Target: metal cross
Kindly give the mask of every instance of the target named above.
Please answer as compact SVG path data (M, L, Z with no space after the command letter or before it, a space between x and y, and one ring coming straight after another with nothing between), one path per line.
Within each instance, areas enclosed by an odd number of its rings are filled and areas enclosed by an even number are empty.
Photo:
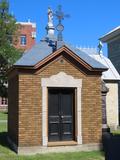
M60 5L59 4L58 9L54 14L57 18L58 20L58 24L56 28L58 32L58 41L62 41L62 31L64 30L64 26L62 24L62 20L64 20L65 16L67 18L70 16L67 14L65 15L62 10L62 6Z
M59 4L58 9L55 13L54 15L58 18L59 23L61 24L61 21L64 20L65 17L67 17L68 19L69 15L67 14L65 15L62 10L62 6L60 5Z

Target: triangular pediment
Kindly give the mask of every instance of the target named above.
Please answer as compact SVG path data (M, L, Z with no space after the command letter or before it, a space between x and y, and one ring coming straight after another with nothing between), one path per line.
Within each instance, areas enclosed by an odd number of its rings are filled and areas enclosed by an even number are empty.
M62 55L63 56L67 59L71 60L71 62L75 64L80 64L78 65L82 66L89 71L102 71L106 70L106 66L105 68L102 64L100 64L91 58L92 57L87 57L90 59L90 63L89 60L84 61L86 60L84 60L72 50L65 45L64 46L60 48L54 52L50 54L46 57L37 63L34 67L34 69L38 69L39 67L49 63L50 62L56 58ZM83 59L87 59L86 57ZM98 65L97 67L97 63L98 63ZM84 54L86 53L81 53ZM85 54L84 56L86 56ZM93 67L92 65L93 63ZM96 68L95 66L96 64Z

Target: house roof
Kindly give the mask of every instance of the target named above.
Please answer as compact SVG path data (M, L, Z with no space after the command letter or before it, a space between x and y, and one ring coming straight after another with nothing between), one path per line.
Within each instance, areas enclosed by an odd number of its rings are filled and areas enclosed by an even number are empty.
M108 70L104 72L102 72L102 79L105 80L120 80L120 75L119 74L112 63L109 58L105 57L103 54L99 54L96 49L92 48L80 48L80 50L82 50L88 54L90 55L88 56L90 56L104 65L108 68Z
M42 40L31 49L22 56L14 65L14 66L18 66L22 67L23 66L32 67L34 66L44 59L51 54L54 53L53 50L53 46L49 44L46 40ZM72 46L65 43L61 43L63 44L59 47L62 48L63 46L65 47L72 51L72 52L80 58L86 63L92 67L94 69L98 69L107 70L107 67L103 64L99 62L88 54L84 52L83 51L73 47Z
M25 52L21 58L13 65L16 66L32 66L36 65L36 64L47 56L51 53L52 53L52 47L49 46L48 43L44 42L46 41L43 41L39 42L40 43L34 45L29 51Z
M106 34L104 35L100 38L98 39L101 40L103 42L107 42L119 35L120 35L120 26L119 26L115 28Z
M34 28L36 28L36 23L34 23L29 21L27 22L16 22L16 24L26 25L30 25Z

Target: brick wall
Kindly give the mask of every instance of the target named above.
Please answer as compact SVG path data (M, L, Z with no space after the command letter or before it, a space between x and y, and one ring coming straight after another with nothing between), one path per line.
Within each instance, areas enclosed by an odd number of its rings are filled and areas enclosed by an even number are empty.
M25 146L42 145L42 100L41 102L42 97L41 78L45 77L43 78L49 77L58 73L62 71L69 75L73 76L74 78L81 79L83 80L82 89L82 130L83 142L84 144L91 143L99 143L101 139L102 118L101 103L101 80L100 76L96 76L94 75L88 76L86 75L75 67L72 64L65 60L61 63L60 59L53 62L47 66L43 69L39 70L36 74L22 74L22 72L19 76L19 146ZM15 126L17 122L17 104L13 102L13 104L12 105L12 100L10 100L9 105L9 127L10 127L14 128L14 124ZM10 88L12 87L13 83L12 82L9 86L9 91L13 93L15 91L14 90ZM14 112L16 112L14 115L16 123L12 121L12 115L10 115ZM16 133L15 137L17 137L17 130L16 128ZM11 96L10 99L12 98ZM17 96L16 99L17 101Z
M18 42L15 46L15 48L26 50L29 50L31 47L32 49L32 47L35 43L35 38L32 38L32 32L36 32L36 27L33 27L31 23L30 24L28 23L29 24L24 24L20 23L20 27L21 26L18 34L19 34L18 38ZM23 36L25 35L26 37L26 45L21 45L20 40L20 36L24 35Z

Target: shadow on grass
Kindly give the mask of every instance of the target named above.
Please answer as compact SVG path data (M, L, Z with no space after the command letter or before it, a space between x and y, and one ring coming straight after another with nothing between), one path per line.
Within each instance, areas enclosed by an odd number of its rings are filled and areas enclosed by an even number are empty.
M6 115L7 114L8 116L8 112L7 113L6 111L2 113Z
M12 146L9 144L8 139L8 133L6 132L0 132L0 146L4 147L4 150L2 150L9 153L9 150L11 154L11 150L13 152L15 152Z
M103 135L103 147L105 154L105 160L120 160L120 135L113 135L109 133L107 133Z
M0 132L0 145L5 147L9 148L9 145L7 139L7 132Z

